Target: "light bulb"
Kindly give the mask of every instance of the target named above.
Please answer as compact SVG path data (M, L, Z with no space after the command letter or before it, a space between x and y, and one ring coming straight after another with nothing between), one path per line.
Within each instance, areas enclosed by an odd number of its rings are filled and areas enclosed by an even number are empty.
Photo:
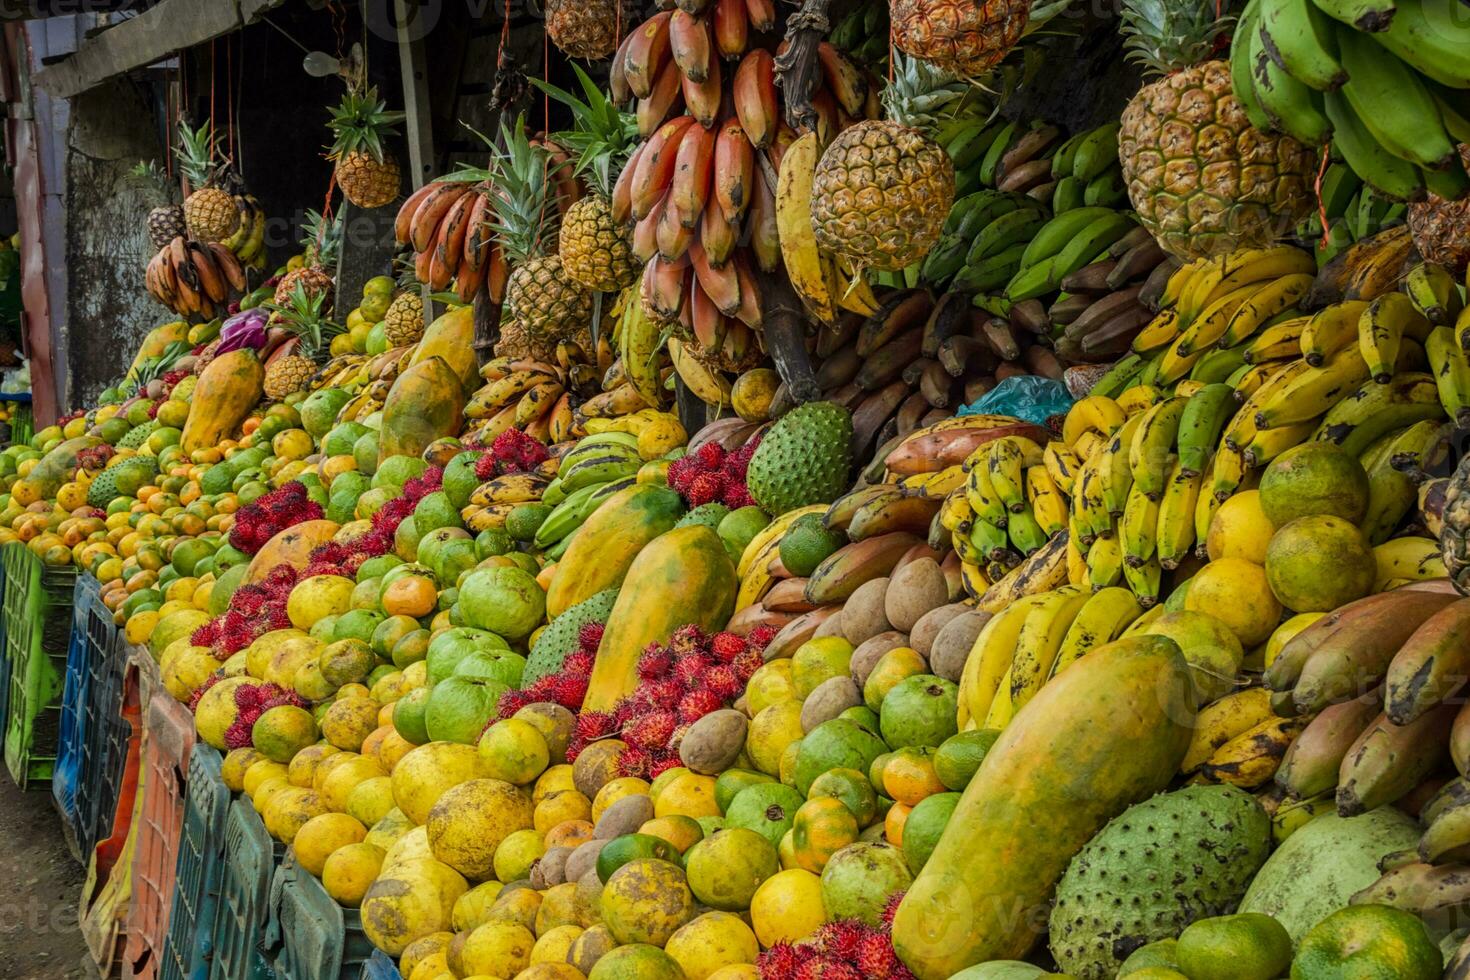
M315 77L325 77L337 74L340 69L340 62L336 57L321 51L311 51L303 58L303 68L308 75Z

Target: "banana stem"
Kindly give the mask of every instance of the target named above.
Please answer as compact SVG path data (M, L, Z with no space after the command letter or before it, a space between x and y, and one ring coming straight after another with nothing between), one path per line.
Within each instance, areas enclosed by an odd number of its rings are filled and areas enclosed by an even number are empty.
M817 116L811 101L821 76L817 52L818 45L832 29L828 15L831 0L803 0L801 7L789 17L786 30L787 49L775 58L777 81L784 97L786 121L799 133L807 133L816 126Z
M807 316L788 279L783 272L764 277L762 288L762 311L764 340L779 375L791 397L798 404L819 399L821 395L805 340Z

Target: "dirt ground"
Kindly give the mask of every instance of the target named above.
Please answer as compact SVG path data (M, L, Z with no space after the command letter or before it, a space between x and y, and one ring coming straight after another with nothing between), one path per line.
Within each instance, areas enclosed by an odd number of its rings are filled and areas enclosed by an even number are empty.
M78 928L77 908L85 870L71 857L64 842L61 821L46 787L23 794L5 774L0 772L0 830L4 843L0 847L0 980L91 980L97 973Z

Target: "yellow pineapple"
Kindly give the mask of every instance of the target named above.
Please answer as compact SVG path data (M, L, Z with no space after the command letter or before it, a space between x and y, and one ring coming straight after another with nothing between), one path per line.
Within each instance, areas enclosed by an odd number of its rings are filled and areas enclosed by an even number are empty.
M404 117L403 112L385 112L385 103L379 99L375 86L364 89L353 86L333 113L328 125L335 136L328 155L334 162L334 174L345 198L357 207L374 208L387 205L398 197L400 185L400 168L396 157L383 147L383 138L396 132L394 125Z
M220 186L228 177L228 165L215 166L217 143L211 123L206 123L194 130L181 120L178 128L180 144L180 167L193 190L183 201L184 220L190 237L201 242L223 241L235 231L240 221L240 207L233 196Z
M299 280L283 302L271 303L271 324L288 329L293 335L287 342L286 352L272 357L266 368L263 389L268 398L280 400L295 392L306 390L317 372L333 338L342 332L343 328L327 319L323 312L328 299L326 294L309 292L305 284Z
M955 193L954 166L943 148L915 130L891 121L862 121L841 132L825 150L817 166L813 181L811 216L817 243L824 249L850 258L859 265L886 270L900 269L922 258L938 239Z
M893 41L898 50L964 77L978 77L1000 62L1026 31L1032 0L891 0L890 9Z
M421 338L424 332L424 310L422 298L419 293L412 289L399 294L392 302L384 315L385 333L390 347L400 347L415 343Z
M1131 202L1143 224L1171 254L1184 258L1219 254L1240 248L1264 245L1289 232L1313 207L1317 154L1291 137L1253 129L1243 105L1233 92L1229 64L1211 58L1216 40L1233 22L1217 15L1215 0L1181 0L1164 4L1147 0L1124 0L1123 23L1131 58L1144 63L1146 74L1163 76L1142 88L1124 108L1119 136L1119 159Z

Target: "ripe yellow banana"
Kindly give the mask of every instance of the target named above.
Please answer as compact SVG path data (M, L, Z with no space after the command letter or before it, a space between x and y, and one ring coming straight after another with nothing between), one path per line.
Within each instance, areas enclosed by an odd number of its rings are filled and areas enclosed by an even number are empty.
M1313 276L1305 273L1295 273L1278 278L1262 286L1236 310L1220 340L1226 346L1235 346L1253 336L1265 326L1268 321L1293 308L1304 295L1313 282Z
M722 408L728 408L731 404L731 385L723 375L709 368L690 354L678 338L670 337L666 342L671 361L680 378L701 401Z
M1026 469L1026 489L1027 501L1038 524L1048 537L1067 526L1069 518L1068 505L1045 465L1035 465Z
M1005 508L1012 513L1018 513L1025 509L1024 471L1027 467L1043 464L1043 452L1040 446L1026 437L1008 436L993 441L987 445L986 464L991 485Z
M1074 403L1065 416L1062 441L1068 447L1075 446L1083 432L1092 431L1105 438L1112 435L1126 421L1126 415L1114 400L1102 395L1091 395Z
M1270 692L1261 687L1252 687L1231 693L1204 707L1198 712L1189 747L1180 766L1181 774L1190 774L1203 765L1224 745L1243 733L1275 717L1270 706Z
M1206 474L1186 474L1177 460L1172 468L1158 506L1156 530L1156 552L1162 568L1173 571L1187 556L1196 539L1196 508Z
M1020 632L1030 611L1044 600L1044 594L1024 597L993 615L977 635L961 676L959 696L967 705L972 718L985 718L1000 687L1002 677L1009 671ZM1009 698L1009 687L1007 683L1005 696Z
M758 561L758 557L766 553L773 547L778 547L780 539L791 525L800 517L809 514L824 514L828 505L816 504L795 509L777 517L755 534L745 547L736 569L737 575L743 578L753 565L760 564L763 568L765 563Z
M1358 342L1361 355L1368 367L1369 376L1382 385L1388 383L1393 376L1401 345L1405 337L1410 337L1422 343L1430 331L1429 321L1417 310L1407 295L1397 291L1384 294L1373 300L1359 318Z
M1136 481L1130 490L1122 517L1119 524L1119 537L1122 543L1125 564L1140 566L1153 557L1155 551L1159 509L1158 501L1145 493Z
M1311 366L1320 366L1329 357L1357 341L1360 318L1369 305L1365 301L1349 300L1325 308L1313 314L1299 339L1299 351Z
M487 481L474 490L470 497L470 503L479 506L501 503L515 504L540 500L548 480L540 475L529 473L516 473L497 476Z
M1384 591L1389 582L1398 579L1419 581L1442 578L1447 575L1440 544L1437 539L1424 537L1405 537L1392 539L1374 547L1373 551L1377 568L1374 592Z
M1220 746L1199 769L1192 782L1199 783L1233 785L1243 789L1254 789L1268 782L1275 774L1287 749L1310 719L1304 716L1289 718L1267 718Z
M1182 414L1188 399L1183 397L1172 397L1145 412L1132 438L1128 456L1133 485L1155 500L1162 493Z
M1063 640L1053 667L1053 676L1061 672L1092 649L1117 639L1142 612L1142 608L1129 589L1118 587L1106 587L1092 593L1073 620Z
M793 287L816 319L829 324L836 318L836 304L812 227L811 206L814 172L823 151L816 132L810 132L793 142L782 156L776 191L776 218L782 259Z
M1120 580L1124 561L1120 535L1115 535L1106 538L1099 537L1093 541L1086 554L1090 588L1098 590L1114 585Z
M1054 484L1060 491L1068 496L1072 495L1076 478L1082 464L1081 459L1063 443L1053 439L1045 448L1043 454L1044 465Z
M1107 512L1114 517L1121 516L1134 479L1130 461L1131 448L1147 412L1131 416L1127 421L1107 442L1095 464L1094 469L1098 483L1096 490L1101 496Z
M1050 675L1066 633L1078 612L1090 597L1090 593L1075 586L1066 585L1047 594L1041 603L1028 613L1019 632L1010 670L1010 694L1013 710L1020 710L1040 689Z
M1266 328L1258 333L1243 353L1244 362L1253 364L1299 357L1300 339L1310 321L1310 317L1302 316L1281 321Z
M1117 399L1119 406L1131 417L1138 415L1163 400L1166 396L1164 390L1159 387L1150 385L1137 385L1122 392Z
M974 515L979 518L1003 528L1007 519L1007 510L991 482L988 464L983 463L971 467L967 476L965 491Z

